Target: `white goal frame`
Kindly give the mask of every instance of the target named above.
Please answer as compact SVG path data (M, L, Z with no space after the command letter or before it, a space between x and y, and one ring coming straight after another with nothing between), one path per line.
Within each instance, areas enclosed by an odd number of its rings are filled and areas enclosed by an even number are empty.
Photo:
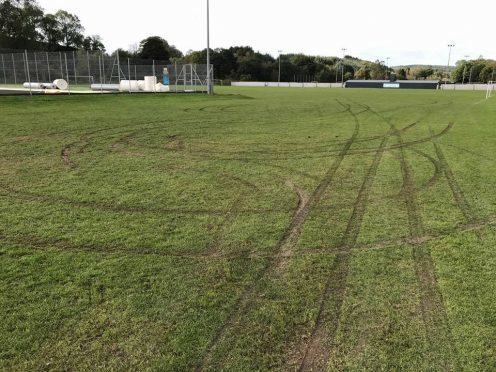
M486 95L486 99L488 99L492 97L492 94L494 90L495 86L495 82L493 81L489 81L487 85Z

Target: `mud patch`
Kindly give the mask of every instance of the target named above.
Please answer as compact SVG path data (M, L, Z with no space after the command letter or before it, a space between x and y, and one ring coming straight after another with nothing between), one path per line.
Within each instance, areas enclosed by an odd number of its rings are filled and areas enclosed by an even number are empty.
M167 136L165 146L164 146L166 150L173 151L183 151L185 148L183 139L180 136L176 135L170 135L172 136Z

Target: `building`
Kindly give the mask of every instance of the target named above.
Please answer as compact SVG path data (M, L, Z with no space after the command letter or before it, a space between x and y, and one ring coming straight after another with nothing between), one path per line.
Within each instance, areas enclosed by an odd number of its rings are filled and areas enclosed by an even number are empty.
M390 80L349 80L345 82L345 88L371 88L394 89L439 89L440 84L440 80L396 80L393 75Z

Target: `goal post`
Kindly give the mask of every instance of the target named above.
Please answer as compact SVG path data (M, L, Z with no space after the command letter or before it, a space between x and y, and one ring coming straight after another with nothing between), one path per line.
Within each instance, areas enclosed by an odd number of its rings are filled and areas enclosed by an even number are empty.
M487 99L491 98L494 90L495 84L495 82L493 81L489 81L487 85L486 95L486 99Z

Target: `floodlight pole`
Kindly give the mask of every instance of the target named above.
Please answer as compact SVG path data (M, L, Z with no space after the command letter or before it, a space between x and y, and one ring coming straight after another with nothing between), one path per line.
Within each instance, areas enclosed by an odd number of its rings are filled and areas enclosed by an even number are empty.
M210 17L209 4L209 0L207 0L207 91L208 95L212 95L213 93L211 77L210 56Z
M282 50L278 50L279 56L279 64L278 81L278 86L280 86L281 78L281 56Z
M342 50L343 54L342 69L342 84L344 84L344 65L345 53L347 49L345 48L340 49Z
M388 79L389 73L389 63L390 57L386 57L386 80Z
M447 83L449 76L449 71L451 56L452 48L456 46L453 44L448 44L449 50L448 62L447 67L447 76L446 83Z

